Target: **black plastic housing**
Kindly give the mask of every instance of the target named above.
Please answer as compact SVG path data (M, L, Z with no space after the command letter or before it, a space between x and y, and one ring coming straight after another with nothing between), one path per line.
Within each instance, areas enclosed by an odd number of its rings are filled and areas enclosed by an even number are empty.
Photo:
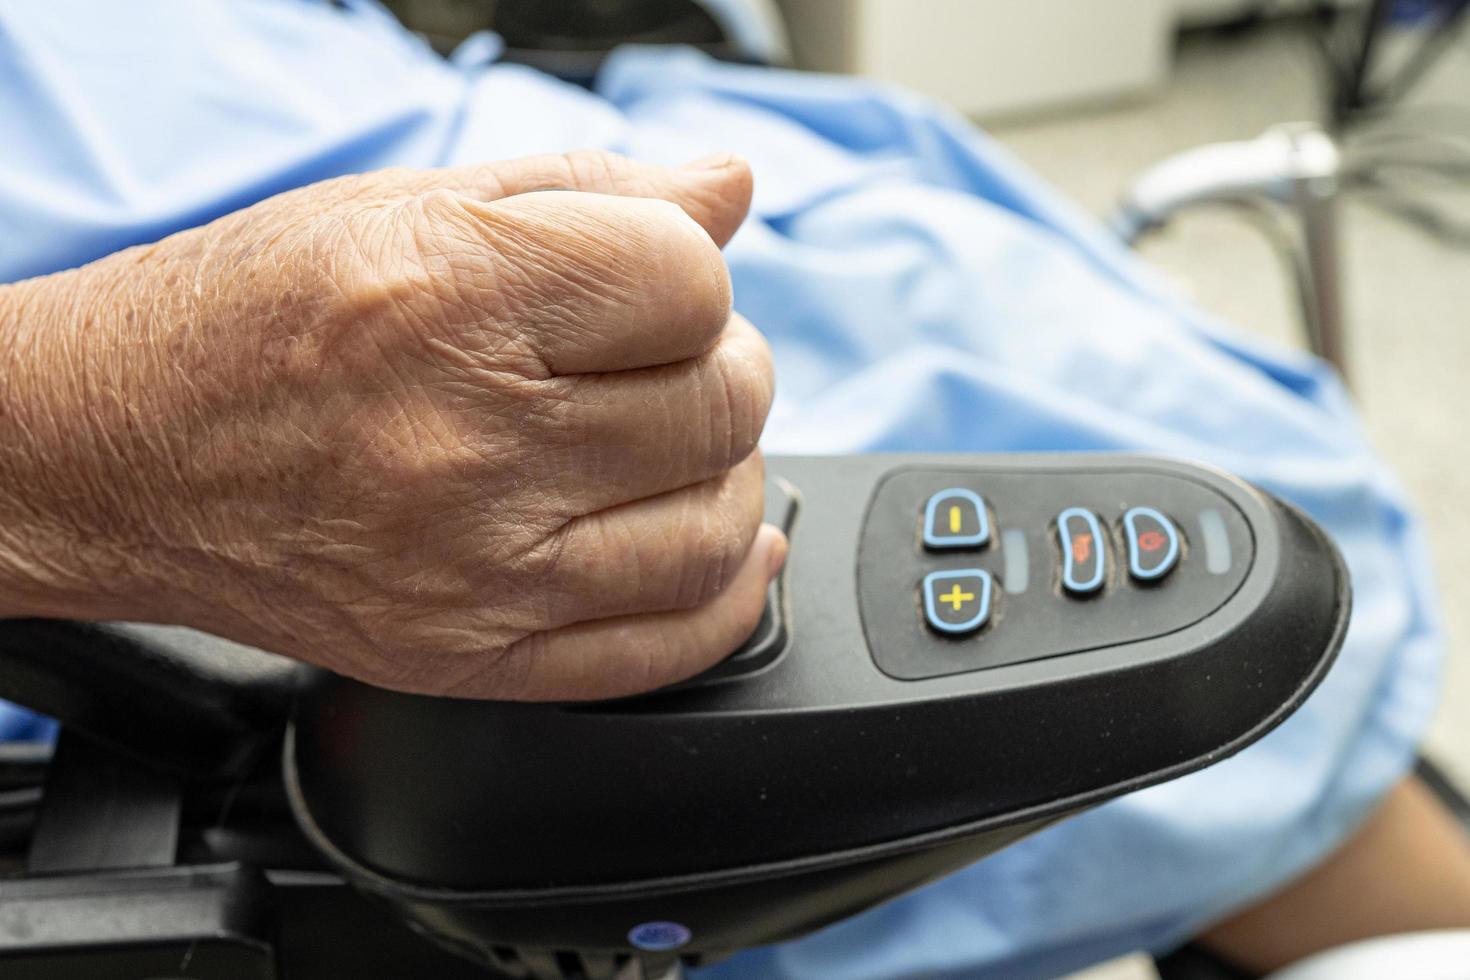
M785 648L752 673L613 703L532 706L435 699L387 692L323 673L303 693L287 738L284 773L297 821L334 866L444 943L490 963L498 946L632 953L630 931L643 922L676 921L691 934L678 953L704 957L801 934L965 865L1050 822L1123 793L1204 767L1259 739L1300 704L1323 676L1340 644L1349 613L1348 577L1335 548L1311 522L1286 505L1222 473L1163 459L1114 456L881 456L769 459L767 468L794 486L801 500L785 575ZM1206 613L1147 638L918 679L897 678L880 667L859 610L864 581L920 546L912 537L895 539L893 556L858 554L880 484L895 473L926 470L1047 480L1180 480L1240 518L1247 565Z

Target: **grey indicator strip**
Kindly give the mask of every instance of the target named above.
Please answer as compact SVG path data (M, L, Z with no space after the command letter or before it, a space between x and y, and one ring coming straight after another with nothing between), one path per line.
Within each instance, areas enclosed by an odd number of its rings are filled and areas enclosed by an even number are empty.
M1004 555L1003 588L1006 593L1019 594L1025 592L1029 584L1029 552L1024 530L1019 528L1010 528L1002 532L1002 540Z
M1230 570L1232 563L1232 552L1226 525L1222 514L1217 509L1207 509L1200 512L1199 521L1205 553L1207 571L1217 575L1224 574Z

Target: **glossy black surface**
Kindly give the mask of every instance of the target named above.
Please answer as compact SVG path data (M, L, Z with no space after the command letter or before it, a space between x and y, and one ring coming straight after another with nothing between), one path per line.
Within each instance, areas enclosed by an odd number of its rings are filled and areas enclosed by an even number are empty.
M1316 685L1339 645L1348 610L1347 577L1332 545L1303 517L1227 476L1174 462L1107 457L877 457L769 460L768 466L802 494L787 570L789 646L761 671L604 705L506 705L407 697L324 675L303 695L288 743L286 776L299 822L336 868L452 941L627 950L629 930L644 921L677 921L694 932L687 952L716 953L805 931L983 856L1042 824L1116 795L1207 765L1240 749L1282 720ZM1054 579L1037 576L1048 609L1088 611L1152 601L1159 612L1138 632L1061 655L902 680L883 668L869 594L898 598L882 621L898 623L917 654L957 645L922 626L912 562L980 562L1003 575L1002 549L940 559L920 546L917 514L928 494L911 494L901 534L868 560L878 489L912 473L939 486L963 472L999 487L1008 472L1022 489L1086 474L1098 497L1083 502L1120 520L1125 506L1171 488L1227 512L1238 561L1214 575L1201 563L1182 565L1160 591L1110 578L1103 595L1084 604L1059 596ZM1008 594L976 644L1010 626L1024 640L1019 604ZM1190 604L1190 567L1211 581ZM1006 508L992 504L1001 531ZM874 588L885 574L897 588ZM1036 629L1038 643L1058 632Z
M789 526L793 551L761 627L741 652L705 676L648 696L598 704L512 705L399 695L317 672L296 698L281 768L290 814L320 858L446 948L485 964L535 964L547 976L575 961L583 977L613 976L643 924L674 923L689 942L664 956L715 956L807 932L974 861L1051 822L1120 794L1203 767L1240 750L1280 722L1310 693L1330 665L1348 621L1348 578L1334 547L1298 512L1221 473L1163 459L1094 456L873 456L769 460L768 516ZM299 673L280 659L182 629L29 621L0 624L0 694L61 715L71 729L140 762L189 776L181 826L222 805L215 795L261 765L263 747L277 742ZM919 583L934 570L985 572L992 584L989 619L965 637L944 636L926 624ZM1109 558L1100 588L1083 599L1066 594L1055 517L1074 505L1096 512ZM239 822L181 839L179 847L298 864L286 813L264 807L257 836ZM972 486L987 504L988 537L961 549L925 547L926 506L935 491ZM1152 581L1129 573L1125 514L1153 507L1177 528L1180 549L1169 573ZM34 887L59 889L69 907L89 908L90 891L68 892L71 869ZM173 900L145 881L149 922ZM109 828L117 815L102 806L93 815ZM980 593L960 582L959 605ZM230 790L232 815L250 809Z

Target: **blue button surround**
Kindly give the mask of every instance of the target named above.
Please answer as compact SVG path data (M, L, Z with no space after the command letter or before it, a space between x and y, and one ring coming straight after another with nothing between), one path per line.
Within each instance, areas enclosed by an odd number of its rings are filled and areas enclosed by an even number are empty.
M1179 534L1173 522L1154 508L1136 505L1125 513L1124 520L1129 556L1129 571L1134 578L1145 581L1160 579L1169 573L1178 561L1180 550ZM1151 569L1144 569L1139 561L1136 522L1139 516L1153 519L1164 531L1168 539L1168 550L1164 558Z
M934 571L925 576L921 585L926 620L931 627L943 633L955 635L973 632L985 624L990 614L993 583L990 573L982 569L972 569ZM941 617L935 603L935 585L940 582L974 577L981 581L977 612L969 619L959 623L948 622Z
M923 544L932 549L951 549L980 547L988 543L990 532L987 510L983 498L974 492L965 488L947 488L932 495L926 504L923 523ZM965 500L974 506L978 515L978 530L970 535L935 535L933 531L934 519L938 509L944 501L956 498Z
M1071 507L1062 511L1057 517L1058 535L1063 549L1064 561L1062 583L1068 591L1080 594L1092 593L1101 587L1105 578L1107 553L1100 523L1092 511L1079 507ZM1072 538L1066 531L1067 524L1074 519L1081 519L1088 525L1093 539L1096 557L1094 573L1086 580L1077 579L1077 563L1073 549Z
M692 937L692 931L682 924L669 921L654 921L640 924L630 929L627 935L630 944L641 950L657 952L670 951L686 945Z

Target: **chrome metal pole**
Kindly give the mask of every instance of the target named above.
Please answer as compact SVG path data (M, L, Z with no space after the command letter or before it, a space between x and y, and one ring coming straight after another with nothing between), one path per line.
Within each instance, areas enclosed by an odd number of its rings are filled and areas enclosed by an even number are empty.
M1302 324L1309 348L1347 377L1347 359L1338 239L1337 202L1342 186L1342 156L1334 139L1314 123L1275 126L1254 140L1203 146L1169 157L1134 179L1109 225L1130 245L1180 212L1199 205L1232 205L1265 214L1267 221L1257 223L1279 244L1297 287ZM1277 227L1276 215L1294 217L1295 235Z

